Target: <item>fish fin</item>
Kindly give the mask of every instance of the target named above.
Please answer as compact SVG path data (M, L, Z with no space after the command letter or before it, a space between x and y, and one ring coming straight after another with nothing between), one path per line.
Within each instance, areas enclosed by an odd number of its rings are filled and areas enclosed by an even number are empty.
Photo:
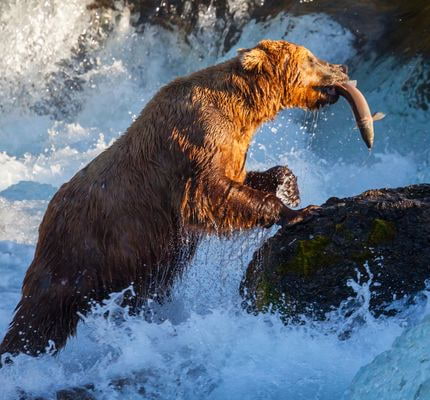
M383 120L381 119L385 118L386 114L385 114L381 112L377 112L372 115L373 122L374 121Z

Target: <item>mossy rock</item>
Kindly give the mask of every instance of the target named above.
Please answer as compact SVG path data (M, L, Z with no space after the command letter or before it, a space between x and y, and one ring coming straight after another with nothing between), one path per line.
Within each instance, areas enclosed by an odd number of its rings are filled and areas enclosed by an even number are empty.
M280 265L280 273L286 273L290 272L307 277L313 274L317 269L334 264L337 260L337 256L330 251L327 251L327 248L330 243L330 237L320 235L308 240L299 240L297 245L295 254L285 263Z
M368 239L368 244L376 246L385 243L390 242L394 240L396 236L396 228L394 223L390 221L379 218L375 218L372 224L372 227Z
M396 313L385 309L395 299L409 298L425 288L425 280L430 278L430 185L423 184L396 189L371 190L355 197L340 199L332 198L323 206L319 215L308 222L280 229L276 235L268 240L254 255L241 285L241 293L245 300L244 304L249 311L256 313L276 310L286 320L304 313L320 319L325 318L326 313L354 297L355 293L348 281L360 275L362 282L373 278L370 306L375 315Z

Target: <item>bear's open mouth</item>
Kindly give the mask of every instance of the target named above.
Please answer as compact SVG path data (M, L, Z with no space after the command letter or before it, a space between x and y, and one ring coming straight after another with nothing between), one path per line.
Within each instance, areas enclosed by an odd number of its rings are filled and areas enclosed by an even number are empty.
M337 102L339 98L339 94L334 85L332 86L322 86L314 87L314 88L318 93L318 99L315 105L317 107L315 108L320 108L330 104L333 104Z
M326 86L328 87L324 87L321 89L321 93L323 94L325 101L326 99L326 104L334 104L339 98L339 94L335 87L336 86Z
M338 89L343 86L341 85L348 84L355 87L358 82L350 80L351 81L337 82L331 83L330 85L318 86L313 89L317 90L320 94L321 99L322 101L318 104L321 106L328 104L333 104L338 100L340 95L342 95L342 91Z

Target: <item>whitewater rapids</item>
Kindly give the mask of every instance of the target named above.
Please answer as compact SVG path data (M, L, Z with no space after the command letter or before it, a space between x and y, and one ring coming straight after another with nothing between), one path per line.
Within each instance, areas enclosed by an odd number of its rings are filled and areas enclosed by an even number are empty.
M282 112L276 120L264 126L256 137L248 156L248 169L269 167L287 163L297 175L302 192L302 206L321 203L329 197L353 195L370 188L398 186L429 181L428 152L416 145L417 137L405 144L404 129L425 136L427 119L424 112L407 105L407 99L395 96L408 74L407 66L383 80L378 79L393 61L388 59L369 75L369 63L356 54L353 34L325 15L290 16L283 14L263 23L248 22L234 48L225 53L213 43L214 14L200 14L198 29L185 40L183 33L149 25L138 35L130 23L130 11L124 7L108 36L93 34L87 56L91 58L91 68L82 68L74 58L73 49L82 34L91 30L92 21L87 1L6 1L0 5L0 197L0 337L4 334L20 296L21 282L34 252L38 224L55 189L106 148L125 130L158 88L174 78L234 56L236 48L251 47L264 38L289 40L303 45L328 62L352 64L351 74L374 108L386 112L387 118L376 127L375 148L370 154L362 144L347 105L341 102L315 115L296 110ZM362 300L361 325L335 311L326 322L303 321L301 325L285 327L276 315L251 316L242 310L238 287L252 253L273 230L239 235L232 241L210 238L202 244L195 259L182 280L176 284L173 301L162 310L167 319L161 324L153 324L125 315L123 324L101 317L106 309L118 312L118 294L81 323L76 336L57 357L44 356L37 360L21 354L13 365L0 370L0 400L17 399L22 391L34 397L55 398L55 390L92 383L97 399L310 399L368 398L352 396L361 390L359 385L374 385L378 400L393 400L388 391L377 392L377 383L364 369L354 378L360 368L376 359L372 365L388 362L381 353L391 348L395 339L410 326L414 329L428 326L427 296L396 318L374 320L367 307L372 282L355 282L357 297ZM120 394L111 381L123 378L129 382ZM338 335L347 325L352 328L352 336L341 341ZM401 340L389 351L401 353ZM232 7L240 8L243 2L232 0Z

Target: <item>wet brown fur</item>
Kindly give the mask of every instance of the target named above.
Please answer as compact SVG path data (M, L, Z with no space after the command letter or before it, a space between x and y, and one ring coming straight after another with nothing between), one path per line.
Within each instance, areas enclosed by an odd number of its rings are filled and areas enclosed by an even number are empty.
M232 231L270 225L282 219L292 219L301 212L288 209L275 195L273 187L263 191L264 173L245 172L245 159L253 135L261 124L275 117L280 110L287 107L314 109L337 100L314 88L347 79L340 66L324 63L304 48L284 41L267 41L259 42L256 48L239 50L238 56L223 63L175 80L160 90L124 134L111 146L61 187L51 201L39 229L39 238L34 258L25 276L21 299L10 327L0 347L0 354L25 352L34 356L44 351L50 339L58 349L64 346L68 336L75 334L80 313L88 312L92 300L99 302L115 291L120 291L132 284L137 295L130 303L137 308L146 299L156 296L163 298L174 280L192 256L200 233L228 234Z

